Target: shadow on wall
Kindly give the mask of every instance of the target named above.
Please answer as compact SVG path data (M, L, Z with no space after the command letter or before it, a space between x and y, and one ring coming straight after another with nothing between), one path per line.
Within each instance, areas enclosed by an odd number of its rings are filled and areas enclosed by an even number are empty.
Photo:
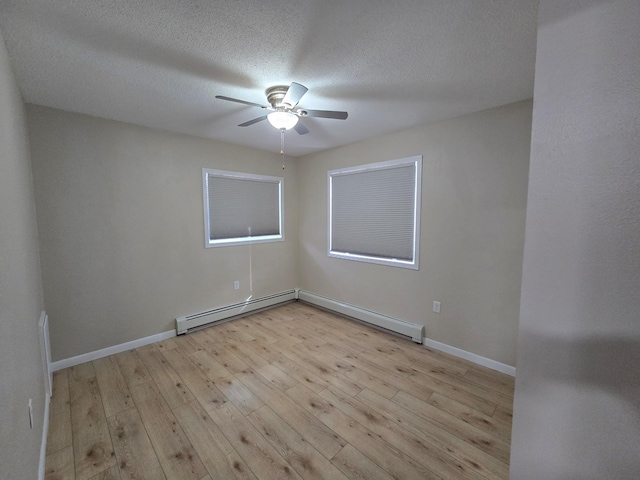
M599 4L608 2L606 0L583 0L580 2L549 2L545 4L546 11L545 12L545 18L553 19L553 23L563 20L576 14L579 9L585 10L598 5ZM540 24L544 26L544 22Z
M536 359L533 367L541 378L563 384L581 384L608 392L620 397L634 409L640 419L640 338L602 337L592 337L568 340L562 337L554 337L531 334L527 338L527 349L530 353L527 357Z

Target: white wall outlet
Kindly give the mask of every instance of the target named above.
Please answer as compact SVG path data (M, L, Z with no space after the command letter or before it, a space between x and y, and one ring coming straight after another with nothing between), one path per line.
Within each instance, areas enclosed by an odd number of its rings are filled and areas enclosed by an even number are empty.
M33 426L33 412L32 399L29 399L28 405L29 421L30 427L32 430Z
M433 304L433 312L438 313L442 312L441 311L441 302L439 301L434 301Z
M240 283L237 279L235 282L234 280L233 286L234 290L239 290L240 286Z

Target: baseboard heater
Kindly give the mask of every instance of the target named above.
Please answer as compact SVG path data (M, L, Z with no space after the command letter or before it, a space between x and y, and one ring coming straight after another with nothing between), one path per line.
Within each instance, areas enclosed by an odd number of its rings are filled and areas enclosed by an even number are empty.
M424 327L414 323L400 320L338 301L325 297L301 290L296 290L296 297L300 300L355 319L410 337L414 342L422 344L423 338Z
M291 290L257 298L251 298L243 302L222 307L186 316L176 318L176 331L177 335L184 334L193 329L207 325L213 324L255 311L291 301L295 299L295 290Z

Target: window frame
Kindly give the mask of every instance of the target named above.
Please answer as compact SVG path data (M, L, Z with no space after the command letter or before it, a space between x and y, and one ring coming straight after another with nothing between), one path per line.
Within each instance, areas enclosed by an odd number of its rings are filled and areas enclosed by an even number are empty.
M420 221L421 213L422 154L415 156L331 170L327 172L328 214L327 230L328 234L327 253L329 257L363 262L410 269L419 270ZM415 167L414 188L413 241L413 260L393 259L371 255L356 254L334 250L332 245L333 219L333 191L332 180L335 176L368 172L402 167L413 163Z
M205 248L209 248L260 243L266 243L284 241L285 237L284 232L284 205L283 190L284 178L264 175L207 168L202 168L203 190L204 224L204 230ZM278 224L279 234L273 235L248 236L211 240L211 229L209 212L209 175L226 178L245 180L269 183L276 183L278 187L279 211L279 219Z

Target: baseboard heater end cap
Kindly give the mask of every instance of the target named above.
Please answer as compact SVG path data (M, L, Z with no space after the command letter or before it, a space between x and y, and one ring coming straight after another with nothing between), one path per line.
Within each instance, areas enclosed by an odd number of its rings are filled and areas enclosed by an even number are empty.
M424 336L424 326L418 326L418 332L413 336L412 337L412 341L413 341L418 344L423 344Z
M180 316L182 317L178 317L175 319L176 323L176 334L179 335L186 333L188 329L186 326L186 322L187 318L184 316Z

